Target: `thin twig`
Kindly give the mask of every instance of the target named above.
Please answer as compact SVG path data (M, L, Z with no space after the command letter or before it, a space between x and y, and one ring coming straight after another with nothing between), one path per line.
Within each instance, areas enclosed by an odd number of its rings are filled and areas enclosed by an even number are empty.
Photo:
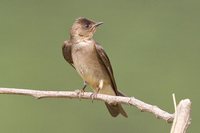
M175 93L172 94L174 106L175 111L176 113L176 109L177 105L176 100Z
M121 103L134 106L141 110L141 111L153 113L157 118L160 118L168 122L172 122L174 118L174 115L167 112L154 105L152 105L145 103L144 102L133 97L112 96L109 95L99 94L97 94L94 98L94 100L98 100L110 103ZM51 91L35 90L25 89L7 88L0 88L0 94L10 94L23 95L32 96L38 99L43 98L74 98L79 99L80 97L80 92L74 91ZM88 92L83 92L85 93L81 94L81 99L92 99L91 96L94 93Z
M174 110L175 114L174 112L175 116L175 117L173 121L175 121L176 121L177 116L176 118L177 114L177 106L175 94L174 92L172 95L174 106ZM175 122L173 122L172 125L171 129L175 129L174 128L175 126ZM175 131L171 130L170 133L175 133L173 132Z

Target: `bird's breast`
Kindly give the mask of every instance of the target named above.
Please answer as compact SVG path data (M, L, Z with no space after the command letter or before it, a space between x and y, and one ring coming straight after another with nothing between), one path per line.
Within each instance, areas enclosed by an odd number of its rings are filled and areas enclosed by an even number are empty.
M100 80L102 79L105 81L110 81L109 77L106 71L104 66L98 56L95 48L95 44L93 43L88 43L82 42L73 46L72 53L72 57L74 64L75 67L78 72L83 79L84 80L88 82L91 86L95 86L98 85Z
M98 63L98 61L96 56L96 52L94 48L94 45L93 44L85 43L81 42L83 43L79 43L75 45L74 45L72 53L72 57L73 59L74 65L76 69L79 73L80 75L85 77L85 78L89 76L90 75L92 75L92 72L96 70L93 70L96 68L94 68Z

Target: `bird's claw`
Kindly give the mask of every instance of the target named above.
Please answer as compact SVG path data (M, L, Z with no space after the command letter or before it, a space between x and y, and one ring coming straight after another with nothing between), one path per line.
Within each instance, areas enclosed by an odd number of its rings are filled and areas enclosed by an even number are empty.
M84 94L85 90L84 92L84 89L80 89L76 90L77 95L81 101L81 98Z
M84 94L86 86L87 88L87 83L88 82L84 81L84 86L80 89L74 91L77 93L77 94L79 98L80 100L81 98Z
M90 95L90 96L92 100L93 103L94 99L98 98L97 97L97 94L99 93L95 92Z

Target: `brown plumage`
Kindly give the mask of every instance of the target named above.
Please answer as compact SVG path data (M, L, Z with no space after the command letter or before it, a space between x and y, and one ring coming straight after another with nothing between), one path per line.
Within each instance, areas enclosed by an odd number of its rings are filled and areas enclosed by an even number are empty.
M91 86L97 94L98 93L112 95L123 96L122 93L117 90L117 89L111 64L109 59L103 48L97 43L92 38L95 32L97 27L103 23L99 22L95 22L91 20L84 18L78 18L74 23L70 31L70 40L64 42L62 49L65 60L74 67L79 74L85 82ZM121 105L122 104L117 103L115 104L111 104L105 103L110 113L114 118L120 114L121 114L126 117L128 117L126 113L123 109Z

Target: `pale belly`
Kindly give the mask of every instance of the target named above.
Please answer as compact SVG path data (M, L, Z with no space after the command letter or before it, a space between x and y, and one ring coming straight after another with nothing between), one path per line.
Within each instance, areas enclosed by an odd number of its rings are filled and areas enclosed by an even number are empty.
M74 64L74 66L84 81L86 81L96 92L99 88L100 84L100 82L104 82L102 83L102 87L99 91L99 93L113 95L115 95L115 93L111 86L111 83L110 78L106 70L106 69L102 63L99 59L93 45L89 45L85 46L79 47L79 49L72 49L74 50L72 56Z

